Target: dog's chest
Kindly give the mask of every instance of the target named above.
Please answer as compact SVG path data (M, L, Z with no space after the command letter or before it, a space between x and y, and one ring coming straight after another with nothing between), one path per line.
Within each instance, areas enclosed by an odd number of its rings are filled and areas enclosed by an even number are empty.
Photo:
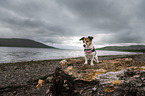
M87 59L92 59L94 57L95 53L96 52L88 53L85 52L85 57L86 55Z

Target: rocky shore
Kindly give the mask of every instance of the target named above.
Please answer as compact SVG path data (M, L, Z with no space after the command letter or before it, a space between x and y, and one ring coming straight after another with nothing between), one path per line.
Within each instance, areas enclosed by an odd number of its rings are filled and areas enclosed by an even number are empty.
M144 96L145 94L145 63L145 54L139 54L137 55L131 55L109 56L103 56L99 57L100 61L102 61L98 64L96 64L93 67L89 65L84 66L83 64L84 60L82 57L78 58L64 59L66 60L64 64L59 62L63 61L61 60L63 59L54 60L36 61L22 62L14 63L0 64L0 96L45 96L48 89L51 84L51 79L50 81L48 80L43 87L39 89L35 87L37 84L39 79L45 80L46 79L50 79L53 75L54 71L57 67L61 67L64 72L69 75L76 78L81 80L79 88L75 83L76 87L75 92L79 93L78 96L131 96ZM110 76L109 72L121 72L119 71L123 72L117 75L117 79L115 80L108 81L105 77L107 73ZM95 84L89 84L86 82L90 82L96 80L100 82L101 83ZM104 80L106 79L107 81ZM134 94L136 95L131 95Z

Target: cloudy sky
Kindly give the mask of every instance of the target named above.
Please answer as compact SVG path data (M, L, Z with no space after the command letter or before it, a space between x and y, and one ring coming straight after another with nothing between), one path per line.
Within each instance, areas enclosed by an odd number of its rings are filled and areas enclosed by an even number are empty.
M64 46L74 46L78 47L82 46L79 40L82 36L86 36L90 35L94 37L94 42L93 40L94 45L99 46L113 44L124 44L124 43L128 44L132 43L133 44L145 44L145 0L0 0L0 38L26 38L31 39L55 46L61 47Z

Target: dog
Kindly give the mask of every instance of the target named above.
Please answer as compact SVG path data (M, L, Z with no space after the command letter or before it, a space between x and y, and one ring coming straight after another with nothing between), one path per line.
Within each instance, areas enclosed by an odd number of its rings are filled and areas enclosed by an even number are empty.
M98 64L99 62L98 57L96 53L96 51L92 43L92 41L93 37L91 36L87 36L89 37L83 37L79 40L82 41L83 41L84 45L83 43L85 57L85 63L83 64L88 64L88 60L91 60L90 65L93 66L94 65L93 61L97 62Z

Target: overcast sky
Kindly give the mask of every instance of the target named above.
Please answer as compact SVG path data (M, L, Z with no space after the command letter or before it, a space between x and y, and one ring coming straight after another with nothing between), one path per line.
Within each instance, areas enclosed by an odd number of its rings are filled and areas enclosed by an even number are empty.
M95 46L110 44L139 43L137 44L141 43L145 44L145 0L0 0L0 38L26 38L31 39L42 42L46 44L52 44L55 46L69 45L76 46L80 46L82 42L78 41L82 36L86 36L90 35L94 37L94 41L93 42Z

